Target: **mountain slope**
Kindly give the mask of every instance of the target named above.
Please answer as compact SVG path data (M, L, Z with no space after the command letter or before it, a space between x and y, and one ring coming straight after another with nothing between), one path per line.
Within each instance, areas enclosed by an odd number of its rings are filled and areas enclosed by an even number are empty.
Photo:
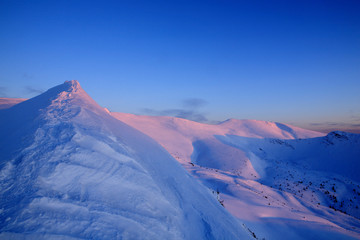
M243 180L236 177L222 181L223 185L227 184L226 191L223 196L225 204L234 215L244 220L245 215L241 205L245 200L247 207L251 204L255 208L261 208L261 214L255 214L264 225L250 219L250 225L259 232L263 231L268 236L274 236L274 231L279 223L288 227L293 230L300 226L302 230L312 234L305 239L351 239L351 237L360 238L360 184L359 179L360 135L340 132L333 132L324 137L305 139L284 140L276 139L257 139L238 136L216 136L219 140L228 145L244 151L254 166L259 175L256 181ZM284 228L280 227L277 232L284 236L288 235L289 231L284 232ZM280 217L283 219L275 224L269 218L275 219ZM251 193L247 192L247 198L244 200L244 192L251 188ZM215 181L208 173L208 181ZM320 234L313 229L323 229ZM259 200L256 194L264 199ZM214 179L224 179L220 176ZM271 225L271 230L266 228ZM301 234L299 239L304 239ZM250 217L254 218L254 214Z
M203 186L196 181L162 148L155 141L111 116L88 96L76 81L70 81L51 89L45 93L8 109L0 111L1 168L0 173L1 194L0 199L0 239L28 238L33 239L76 239L80 238L93 239L247 239L250 235L218 202L216 198Z
M195 177L218 194L218 198L231 213L242 221L250 231L260 238L271 239L359 239L360 229L359 210L360 204L358 195L360 191L358 178L360 149L360 135L341 133L322 134L283 124L251 120L229 120L217 125L202 124L178 118L141 116L121 113L110 113L114 116L150 136L166 149Z

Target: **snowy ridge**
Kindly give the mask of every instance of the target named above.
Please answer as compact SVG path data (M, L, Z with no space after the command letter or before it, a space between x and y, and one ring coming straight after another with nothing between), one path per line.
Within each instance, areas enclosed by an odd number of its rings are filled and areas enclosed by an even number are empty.
M239 120L231 119L216 125L200 123L184 119L172 117L165 117L143 116L124 113L110 113L116 118L139 130L155 139L160 144L171 154L182 163L189 162L193 155L195 146L193 146L194 142L201 141L208 141L215 142L222 148L224 148L223 144L214 137L217 135L235 135L247 137L262 138L278 138L282 139L309 138L324 136L325 134L277 123L253 120ZM224 162L223 158L221 161Z
M229 119L219 124L219 125L227 129L227 134L229 134L247 137L260 138L272 138L285 139L308 138L312 138L326 135L319 132L312 131L289 125L275 122L264 121L254 120L245 120Z
M51 89L37 97L0 112L1 120L1 159L0 182L1 186L0 207L0 239L180 239L250 239L250 235L219 203L209 190L195 180L162 148L152 139L114 118L90 98L76 81L70 81Z

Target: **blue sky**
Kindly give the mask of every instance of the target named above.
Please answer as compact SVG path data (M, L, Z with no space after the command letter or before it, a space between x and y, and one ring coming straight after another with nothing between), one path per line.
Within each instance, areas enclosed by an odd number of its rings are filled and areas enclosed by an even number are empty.
M336 129L360 132L360 2L356 0L342 1L200 1L140 1L134 0L116 1L23 1L0 0L0 95L7 97L32 97L49 88L75 78L97 102L113 111L146 114L179 116L201 121L220 121L228 118L270 120L293 124L298 126L325 131Z

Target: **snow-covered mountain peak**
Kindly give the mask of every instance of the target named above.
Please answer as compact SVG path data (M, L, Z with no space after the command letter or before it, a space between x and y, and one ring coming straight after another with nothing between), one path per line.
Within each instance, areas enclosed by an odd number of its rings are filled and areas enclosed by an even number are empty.
M237 220L228 213L210 191L193 178L156 142L144 134L116 119L94 101L81 87L77 81L69 81L50 89L40 95L0 112L0 239L250 239L250 235L241 226Z
M56 86L37 96L26 101L20 103L13 107L17 109L21 108L23 109L27 109L31 108L31 110L44 108L50 105L54 102L66 101L74 99L81 99L87 102L91 102L91 104L96 104L87 94L81 87L78 81L73 80L71 81L67 81L62 84ZM19 110L14 110L17 111Z
M69 88L70 86L72 91L77 91L78 89L82 89L79 82L76 80L71 80L69 81L65 81L64 84L69 86Z
M105 110L94 101L84 90L81 86L79 82L75 80L65 81L64 83L54 87L43 93L38 96L14 106L14 108L20 108L29 109L33 112L40 111L46 114L58 112L59 113L63 113L64 111L71 112L79 112L86 109L98 114L108 114Z
M44 124L50 127L67 122L76 120L80 122L83 121L90 121L94 115L101 117L109 117L109 113L105 109L100 106L83 90L78 81L75 80L71 81L67 81L62 84L58 85L35 97L17 104L9 108L0 110L1 117L0 122L0 126L6 126L0 133L0 146L7 146L7 151L0 151L0 158L5 159L24 146L30 144L34 141L35 132ZM22 139L25 141L20 143L17 139ZM24 138L25 132L29 136ZM10 142L13 144L6 144Z
M68 93L66 95L69 97L73 96L73 94L82 95L85 93L86 94L84 90L82 88L80 84L77 80L73 80L69 81L65 81L63 84L57 86L60 92Z
M66 81L62 84L55 87L49 90L48 92L50 91L54 93L53 99L54 98L64 99L82 98L87 99L91 99L88 95L82 88L80 84L77 80L73 80L69 81ZM55 90L56 91L51 91L51 90Z

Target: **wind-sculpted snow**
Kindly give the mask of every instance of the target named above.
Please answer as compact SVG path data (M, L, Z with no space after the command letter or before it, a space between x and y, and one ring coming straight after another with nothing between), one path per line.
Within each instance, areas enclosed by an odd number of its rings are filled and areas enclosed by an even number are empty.
M250 234L244 230L243 226L224 209L210 191L195 180L159 145L152 139L114 118L92 100L82 89L77 81L71 81L52 89L37 97L0 112L1 119L0 222L0 239L229 239L250 239Z

